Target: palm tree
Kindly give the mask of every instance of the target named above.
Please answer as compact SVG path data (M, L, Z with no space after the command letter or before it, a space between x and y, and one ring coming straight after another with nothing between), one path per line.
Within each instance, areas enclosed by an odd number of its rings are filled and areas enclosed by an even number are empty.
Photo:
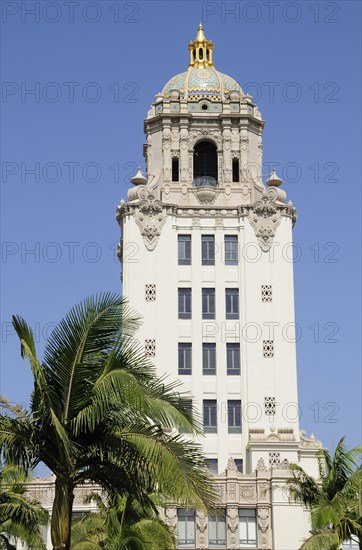
M345 449L344 437L338 442L333 458L326 449L321 451L318 458L319 468L319 481L310 476L298 465L291 465L292 477L288 482L291 496L296 501L302 502L306 507L311 509L312 528L310 537L301 545L301 550L339 550L346 539L353 538L358 541L360 549L362 549L362 512L361 508L362 468L358 466L358 460L361 455L361 446L350 450Z
M97 504L98 512L86 514L72 526L72 550L145 550L170 550L175 548L175 537L167 525L161 521L151 496L148 505L142 504L130 496L122 496L115 494L108 498L107 504L105 504L99 494L90 494L87 500L94 500Z
M122 298L114 294L106 293L88 299L72 308L54 329L46 344L42 363L37 358L34 339L31 329L21 317L13 317L13 324L21 342L21 355L29 359L34 379L34 387L29 411L20 408L17 416L7 413L0 416L0 450L6 459L29 470L42 461L55 475L55 495L51 518L51 536L54 550L70 550L71 518L75 487L87 481L98 483L108 493L131 494L143 505L148 494L157 492L172 500L196 507L209 507L215 505L216 499L199 445L172 431L177 426L192 434L199 434L202 429L189 410L187 399L174 391L178 384L157 379L154 368L137 343L134 337L140 321Z
M26 494L26 482L28 478L24 471L13 465L5 465L0 472L0 550L15 550L16 546L12 542L19 539L31 546L36 547L40 550L45 548L44 542L40 530L40 524L46 524L48 520L48 514L36 501L28 498Z

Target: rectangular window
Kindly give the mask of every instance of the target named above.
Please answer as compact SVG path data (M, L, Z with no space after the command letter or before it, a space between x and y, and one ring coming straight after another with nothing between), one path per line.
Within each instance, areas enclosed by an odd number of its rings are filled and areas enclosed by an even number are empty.
M202 319L215 319L215 288L202 288Z
M210 473L216 475L218 474L218 459L212 458L210 459L205 459L205 462Z
M239 509L239 529L240 547L253 548L257 547L256 530L256 509Z
M215 237L212 235L202 235L201 240L202 238L202 265L214 265L215 263Z
M203 355L203 375L216 375L216 343L203 343L202 347Z
M216 514L209 514L208 525L209 548L226 548L226 510L222 509Z
M189 414L192 415L192 400L190 399L188 399L184 401L184 407ZM178 429L179 433L188 433L190 432L186 429L180 426L178 426Z
M217 400L203 400L203 417L204 433L217 433Z
M178 543L178 547L183 548L191 548L195 546L195 511L192 509L185 509L179 508L177 511L177 519Z
M239 319L239 289L226 289L225 293L226 307L226 319Z
M232 181L235 182L239 182L239 177L240 179L239 172L239 160L237 159L233 159L232 164Z
M172 181L174 182L178 182L179 180L179 159L176 157L172 159Z
M227 375L240 375L240 343L226 343L227 357Z
M191 319L191 306L192 302L191 297L191 288L178 288L178 307L179 319Z
M178 264L181 265L191 265L191 235L178 235Z
M228 265L237 265L238 263L238 236L235 236L231 235L229 236L225 236L224 240L225 256L225 264Z
M234 461L238 471L241 473L243 473L243 459L234 459Z
M178 375L192 375L192 343L178 343Z
M241 418L241 400L228 400L227 404L228 416L228 433L242 433Z

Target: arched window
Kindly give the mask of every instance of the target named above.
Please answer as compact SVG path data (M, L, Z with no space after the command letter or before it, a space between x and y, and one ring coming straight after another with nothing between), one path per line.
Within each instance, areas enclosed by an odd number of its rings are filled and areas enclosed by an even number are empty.
M199 59L202 60L203 60L203 49L201 48L199 48Z
M194 179L206 176L210 177L215 179L215 185L218 178L218 174L217 151L216 146L212 143L208 141L203 141L196 144L194 148Z

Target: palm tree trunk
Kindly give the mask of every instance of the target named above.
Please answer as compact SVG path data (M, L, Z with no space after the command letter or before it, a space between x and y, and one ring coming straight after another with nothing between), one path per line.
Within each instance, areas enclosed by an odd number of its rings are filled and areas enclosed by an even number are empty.
M74 486L68 477L58 475L55 482L55 496L53 504L51 520L51 537L53 548L53 550L70 550L71 521L72 517L72 511L74 496Z

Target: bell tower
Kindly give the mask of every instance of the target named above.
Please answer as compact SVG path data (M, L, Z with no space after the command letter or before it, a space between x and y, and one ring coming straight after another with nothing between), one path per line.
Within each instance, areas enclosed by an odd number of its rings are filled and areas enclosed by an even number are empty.
M317 475L316 455L321 443L300 433L296 370L292 230L297 213L281 187L282 182L274 171L262 182L262 135L264 123L258 108L235 80L213 67L213 41L207 40L201 23L195 40L189 43L190 62L187 70L171 78L155 97L144 124L146 175L139 170L131 180L133 186L128 192L128 202L121 201L116 214L121 230L119 254L122 265L123 293L144 319L138 335L147 355L153 358L158 374L182 381L182 390L189 395L190 404L204 426L204 437L200 439L210 470L214 473L225 508L225 523L218 543L212 535L216 526L195 510L193 531L181 538L180 533L184 527L179 510L168 509L165 516L170 525L179 525L179 548L243 548L260 548L280 550L296 550L308 532L308 517L299 506L291 506L279 490L288 477L290 463L299 463L313 475Z

